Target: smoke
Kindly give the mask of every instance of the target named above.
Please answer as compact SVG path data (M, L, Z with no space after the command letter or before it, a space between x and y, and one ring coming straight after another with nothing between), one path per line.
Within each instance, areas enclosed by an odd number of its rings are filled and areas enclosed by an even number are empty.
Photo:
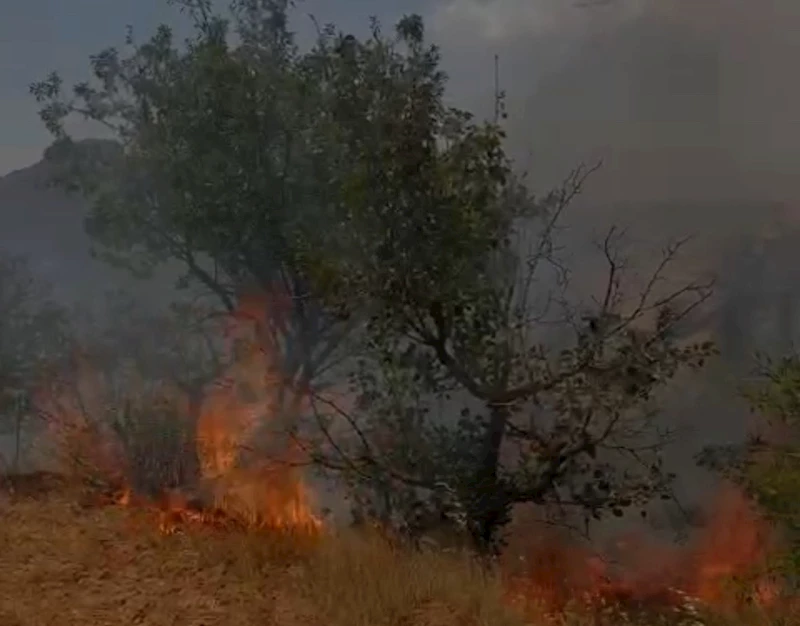
M613 2L602 0L577 0L570 2L559 0L541 0L530 2L523 0L508 0L501 2L494 0L449 0L440 4L436 17L439 24L450 22L474 29L481 38L491 42L506 42L511 39L547 36L553 34L569 37L596 27L602 22L604 29L631 19L641 13L642 2L635 0L620 0ZM593 9L587 13L586 8Z
M800 83L794 79L794 61L800 57L800 4L792 0L445 0L430 17L434 41L441 42L454 102L488 118L492 115L494 90L494 54L499 58L499 84L506 93L509 150L538 192L554 187L577 163L604 161L571 213L570 248L574 266L592 266L587 238L614 223L628 228L635 247L648 253L672 237L695 236L680 271L717 273L717 297L702 324L721 343L723 357L701 377L681 382L679 391L665 403L672 422L689 427L693 433L672 456L672 463L687 480L688 490L698 492L701 478L692 471L692 455L701 445L739 439L747 427L747 412L735 391L756 349L788 350L800 295L791 257L797 246L795 202L800 198L796 169L800 154Z
M604 157L605 172L595 181L593 198L597 204L665 202L708 202L720 200L789 201L798 196L793 170L800 144L800 87L792 78L800 44L795 34L800 23L800 5L789 0L464 0L443 2L431 19L459 95L486 113L492 97L492 54L499 54L501 86L508 92L511 147L538 185L552 185L576 161Z
M729 340L755 333L753 342L739 341L737 358L750 355L766 332L772 347L791 343L792 303L800 293L796 279L780 267L791 262L785 252L795 248L799 192L796 168L800 150L800 82L793 80L795 59L800 58L800 4L788 0L443 0L430 17L435 41L441 42L455 102L489 118L493 110L495 53L499 58L499 85L507 94L509 150L537 192L553 188L577 163L604 161L571 213L573 244L615 223L627 228L639 249L651 249L673 237L692 236L697 239L684 258L685 270L715 272L719 277L718 315L707 318L710 325L724 328ZM589 247L573 245L577 265L588 260Z

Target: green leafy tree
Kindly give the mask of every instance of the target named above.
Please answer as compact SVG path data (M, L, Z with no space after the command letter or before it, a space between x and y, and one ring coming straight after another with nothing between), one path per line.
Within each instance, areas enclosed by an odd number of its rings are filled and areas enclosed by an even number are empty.
M679 345L680 322L710 295L710 283L691 283L665 288L666 271L683 243L670 245L636 297L626 298L622 287L629 274L613 228L599 247L606 273L599 296L589 305L571 304L566 296L570 280L556 238L561 216L594 168L578 168L557 191L535 199L515 175L503 149L504 131L495 123L482 123L444 103L446 78L440 68L438 48L425 42L423 20L412 15L399 22L393 37L383 36L377 24L367 41L351 40L323 86L328 102L318 121L339 133L348 158L326 246L306 251L305 258L317 290L335 310L369 312L366 333L371 350L352 378L360 399L345 409L329 396L317 398L318 419L326 434L316 449L318 462L343 470L387 493L401 494L400 486L437 492L442 484L457 493L474 541L483 550L494 545L513 504L534 502L562 510L571 506L596 518L667 492L670 477L662 469L655 444L654 395L682 366L699 366L713 350L712 345ZM448 426L434 408L449 401L464 402L460 424ZM349 450L334 439L349 427L352 437ZM340 40L320 39L323 53ZM561 328L561 343L548 337Z
M761 508L785 534L786 549L777 560L776 567L796 585L800 585L800 356L793 354L779 359L760 356L755 380L744 386L743 394L761 420L758 432L751 435L744 444L709 447L699 457L700 464L714 470L743 487Z
M677 345L678 323L709 295L709 284L690 283L671 290L664 287L665 272L681 245L671 246L636 298L622 297L626 266L613 229L599 248L607 273L596 303L569 303L569 275L556 240L560 217L591 171L581 167L554 193L536 199L512 172L499 125L478 123L467 112L447 106L438 48L427 43L421 17L405 16L389 35L375 22L364 41L322 26L311 50L299 52L287 27L289 2L278 0L235 0L229 20L216 16L204 0L183 0L196 25L195 37L179 48L166 27L126 57L111 49L92 58L96 81L77 85L68 97L57 74L32 86L45 122L57 138L51 160L62 165L62 179L93 200L89 229L105 257L143 272L166 260L178 260L185 269L184 283L200 286L230 311L248 288L287 296L286 306L272 307L266 330L296 391L311 395L320 432L293 433L317 464L340 471L359 485L378 486L390 500L413 500L414 489L448 493L457 503L478 548L492 548L513 504L533 502L560 509L574 507L593 517L650 499L669 483L655 454L662 442L643 441L654 429L654 393L684 365L699 365L712 347ZM333 354L354 327L364 348L351 378L355 400L348 407L308 384L336 360ZM77 113L105 125L117 140L111 144L75 144L69 140L63 121ZM461 422L451 426L431 409L449 401L462 405Z
M227 19L216 14L205 0L175 2L194 20L194 34L183 46L175 42L171 30L164 25L146 42L138 45L129 33L126 55L112 47L92 57L93 80L77 84L67 93L57 73L30 87L41 107L41 117L56 139L47 156L59 167L56 182L81 193L92 203L86 226L101 257L143 275L170 261L184 268L177 286L201 290L227 312L236 311L242 294L263 293L269 295L264 332L280 355L288 383L301 389L330 364L350 325L329 314L313 299L297 255L298 243L313 229L325 229L325 211L338 177L324 141L315 131L320 104L318 78L325 63L314 54L300 54L287 27L287 0L236 0ZM74 115L97 122L111 137L111 141L73 142L64 125Z

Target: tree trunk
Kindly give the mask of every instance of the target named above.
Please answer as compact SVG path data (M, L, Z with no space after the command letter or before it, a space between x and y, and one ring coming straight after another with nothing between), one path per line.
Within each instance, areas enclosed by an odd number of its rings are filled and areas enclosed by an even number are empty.
M20 473L21 453L21 443L23 423L23 407L21 399L18 396L15 406L15 443L13 467L13 471L16 475Z
M184 448L181 462L179 482L183 485L188 485L193 488L198 485L202 478L198 450L198 425L205 395L205 384L194 384L187 389L188 402L188 423L184 432L186 438L182 441Z
M470 528L473 541L477 550L484 554L495 554L499 547L499 533L510 519L509 502L506 489L498 475L501 447L509 414L508 408L503 405L490 406L490 419L485 435L485 448L483 458L477 472L475 487L476 497L470 511Z

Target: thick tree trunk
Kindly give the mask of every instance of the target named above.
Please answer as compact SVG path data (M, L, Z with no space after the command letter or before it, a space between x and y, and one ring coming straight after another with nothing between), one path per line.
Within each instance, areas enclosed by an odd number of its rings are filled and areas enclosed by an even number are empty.
M196 489L201 482L202 476L198 451L198 425L205 395L205 384L196 384L187 389L188 408L187 423L183 434L185 438L182 441L183 448L178 471L178 488Z
M490 419L485 435L485 446L483 458L477 472L475 484L476 497L470 511L470 527L473 540L478 551L484 554L496 553L499 546L499 533L509 520L509 504L507 491L498 475L500 451L509 414L507 407L500 405L490 406Z

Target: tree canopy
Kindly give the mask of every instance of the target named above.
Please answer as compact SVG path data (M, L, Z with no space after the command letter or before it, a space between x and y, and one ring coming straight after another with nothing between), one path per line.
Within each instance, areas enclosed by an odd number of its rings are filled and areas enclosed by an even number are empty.
M538 198L527 189L505 153L501 119L484 122L446 103L446 79L437 47L427 42L422 18L405 16L388 35L376 21L364 40L321 26L312 48L300 51L288 26L290 3L279 0L236 0L226 18L213 13L208 2L183 0L195 25L194 36L181 47L165 26L143 45L128 39L129 55L110 49L92 57L93 81L78 84L67 94L57 73L30 87L56 140L49 156L60 166L60 180L89 197L93 208L86 227L106 258L141 272L171 259L186 268L181 286L198 286L230 312L248 291L270 295L267 317L287 380L296 393L310 396L316 429L296 436L315 465L341 472L360 485L383 490L386 516L411 492L447 490L460 502L471 537L482 550L494 546L514 504L532 502L563 512L571 507L594 519L667 492L669 481L657 454L662 442L655 426L653 396L684 366L701 366L712 345L681 345L675 326L710 295L710 283L690 283L664 288L668 268L682 244L671 245L634 297L628 297L627 264L617 248L618 233L613 227L598 248L606 276L589 305L569 299L570 274L557 242L559 220L594 168L579 167L555 191ZM93 119L113 134L114 143L75 144L64 126L71 114ZM349 357L347 402L310 384L343 355ZM446 402L460 419L436 414Z
M707 447L699 457L700 464L712 469L742 487L771 519L782 533L787 543L786 550L781 552L776 566L790 581L796 590L800 584L800 359L797 354L792 353L776 359L759 354L756 376L740 391L759 417L756 429L744 444Z

